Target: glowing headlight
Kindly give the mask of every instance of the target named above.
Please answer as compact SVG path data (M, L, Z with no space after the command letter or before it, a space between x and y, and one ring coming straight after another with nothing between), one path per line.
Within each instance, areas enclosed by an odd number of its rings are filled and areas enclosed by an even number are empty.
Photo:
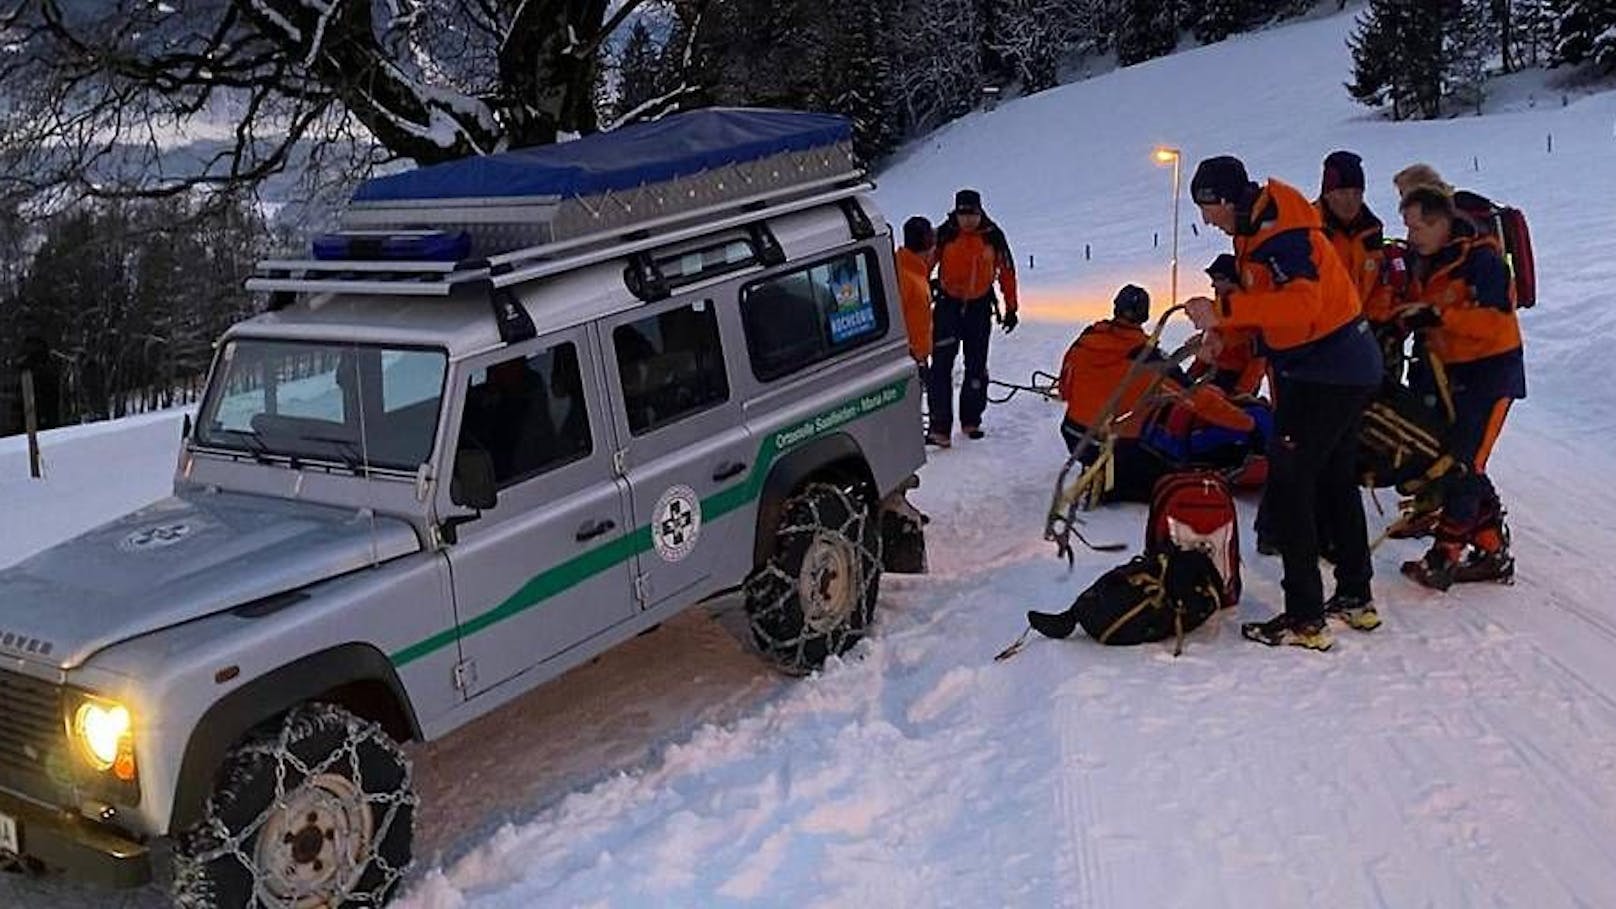
M133 761L131 735L132 722L129 711L121 705L110 702L87 701L78 708L73 721L74 736L86 761L100 772L116 768L121 779L133 779Z

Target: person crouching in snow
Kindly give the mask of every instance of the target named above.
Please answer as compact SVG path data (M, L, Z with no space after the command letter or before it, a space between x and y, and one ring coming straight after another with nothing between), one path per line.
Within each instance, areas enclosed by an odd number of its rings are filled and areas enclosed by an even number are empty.
M1232 397L1256 396L1267 372L1266 360L1258 353L1255 332L1227 329L1212 329L1204 334L1203 349L1189 371L1190 379L1199 379L1210 370L1213 384ZM1239 287L1239 275L1234 256L1226 253L1219 256L1204 270L1211 280L1214 298L1221 298Z
M1496 238L1480 237L1454 207L1451 197L1430 186L1413 189L1400 203L1410 245L1417 257L1411 270L1407 302L1396 310L1402 328L1419 333L1429 368L1420 371L1418 392L1450 399L1454 421L1444 447L1464 468L1443 479L1441 515L1435 529L1435 543L1423 558L1403 564L1403 573L1425 586L1444 591L1454 582L1511 580L1514 570L1502 505L1485 468L1512 402L1526 396L1522 337L1517 315L1509 295L1509 275Z
M1101 500L1149 502L1156 480L1176 464L1140 439L1142 428L1158 425L1152 418L1168 409L1183 408L1189 421L1225 427L1243 436L1255 427L1252 418L1226 401L1217 389L1207 384L1186 395L1190 380L1152 345L1142 326L1149 320L1150 297L1145 289L1128 284L1115 295L1113 318L1092 323L1076 339L1065 354L1056 387L1067 408L1060 429L1069 450L1088 468L1100 457L1106 435L1112 437L1111 481ZM1091 426L1103 418L1107 421L1080 451ZM1105 407L1115 395L1115 401L1108 414ZM1133 369L1142 356L1144 366Z

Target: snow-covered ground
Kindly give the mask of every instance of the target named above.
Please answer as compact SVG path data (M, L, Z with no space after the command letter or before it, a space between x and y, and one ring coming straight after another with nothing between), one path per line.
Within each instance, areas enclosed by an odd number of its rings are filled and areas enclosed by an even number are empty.
M1616 93L1437 123L1391 124L1368 116L1344 94L1350 14L1306 22L1129 68L966 118L919 144L880 179L887 217L942 213L958 186L977 186L1017 249L1030 317L1012 337L996 337L992 371L1013 381L1056 366L1066 344L1126 280L1167 298L1171 174L1148 160L1157 142L1183 148L1187 174L1197 158L1230 151L1312 193L1324 154L1344 146L1365 156L1372 207L1397 224L1389 174L1415 160L1430 161L1454 182L1521 205L1535 230L1542 303L1524 316L1532 397L1514 411L1492 466L1508 507L1520 569L1515 587L1462 587L1442 596L1412 587L1395 570L1419 545L1391 542L1377 552L1377 597L1388 622L1372 636L1341 630L1330 654L1265 649L1241 640L1229 615L1192 634L1181 659L1162 647L1104 648L1086 640L1036 641L1017 659L996 665L991 656L1022 630L1026 608L1060 609L1118 556L1082 552L1070 573L1040 536L1049 487L1062 456L1056 406L1023 396L988 412L988 438L933 455L915 499L930 515L931 576L885 579L879 632L843 662L803 682L780 683L700 616L672 623L421 753L427 789L420 866L401 904L413 908L692 905L1119 906L1615 906L1616 894L1616 567L1615 458L1605 440L1616 419L1603 340L1616 324ZM165 490L175 436L121 444L80 428L46 449L49 483L27 485L17 443L0 441L0 564ZM1228 242L1202 229L1184 200L1180 296L1204 289L1201 267ZM1248 549L1242 621L1279 609L1279 564ZM1144 509L1125 505L1091 515L1089 536L1138 544ZM160 422L110 432L175 432Z

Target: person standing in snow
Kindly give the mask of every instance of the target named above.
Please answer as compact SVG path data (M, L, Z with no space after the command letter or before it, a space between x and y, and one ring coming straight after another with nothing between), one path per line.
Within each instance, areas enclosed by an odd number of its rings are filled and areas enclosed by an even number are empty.
M1292 645L1325 651L1333 644L1324 617L1330 611L1363 631L1379 626L1369 587L1372 575L1362 502L1355 473L1358 433L1364 408L1381 379L1382 357L1363 317L1354 284L1324 236L1318 213L1299 190L1273 178L1261 186L1248 178L1243 162L1228 155L1200 161L1191 182L1191 192L1204 221L1231 236L1241 285L1220 298L1194 297L1185 304L1197 328L1256 329L1270 361L1276 407L1268 484L1271 525L1283 560L1284 612L1269 621L1242 625L1243 636L1266 645ZM1335 593L1327 602L1323 596L1316 517L1323 497L1338 550Z
M995 282L1003 293L1004 311L1001 322L1007 334L1018 325L1018 300L1014 262L1004 232L983 212L981 196L975 189L958 190L953 210L936 232L937 276L939 291L933 311L933 338L932 364L928 372L927 402L930 419L927 443L945 448L950 446L953 426L952 371L956 357L963 346L965 378L959 395L960 425L968 439L982 439L981 420L987 401L987 362L992 323L999 302L994 290Z
M1445 448L1463 468L1443 479L1441 515L1435 526L1435 542L1423 558L1403 564L1402 572L1422 585L1443 591L1457 581L1509 581L1515 572L1501 502L1484 468L1513 401L1526 396L1522 335L1509 292L1510 279L1497 238L1480 236L1455 208L1451 196L1427 185L1412 189L1400 205L1414 256L1406 302L1396 310L1403 330L1419 333L1429 368L1420 371L1415 391L1449 401L1454 419Z
M907 219L903 226L903 241L896 254L901 307L909 343L910 353L923 374L933 348L932 327L930 274L935 262L935 233L931 222L926 217L916 216Z
M1383 223L1364 202L1365 178L1361 158L1351 151L1334 151L1324 159L1320 195L1315 204L1323 222L1325 234L1355 283L1364 312L1384 351L1399 341L1392 323L1392 288L1385 278L1386 256Z

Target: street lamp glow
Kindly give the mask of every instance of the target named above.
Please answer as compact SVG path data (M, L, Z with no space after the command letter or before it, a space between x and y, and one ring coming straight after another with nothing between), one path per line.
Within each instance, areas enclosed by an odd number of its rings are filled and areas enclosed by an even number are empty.
M1177 288L1179 229L1179 203L1182 153L1180 149L1166 146L1157 146L1153 153L1154 160L1161 165L1172 164L1172 186L1173 210L1172 250L1170 288L1170 305L1178 304Z

